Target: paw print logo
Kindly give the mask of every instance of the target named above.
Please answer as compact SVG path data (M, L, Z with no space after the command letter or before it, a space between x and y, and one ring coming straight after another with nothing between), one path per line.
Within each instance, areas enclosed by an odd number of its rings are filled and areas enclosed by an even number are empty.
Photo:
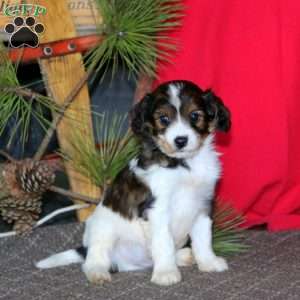
M12 23L8 23L5 27L5 32L11 35L10 38L10 45L14 48L18 48L27 46L33 48L37 47L39 44L39 38L38 34L44 33L44 25L40 23L36 23L35 18L30 16L26 18L20 17L16 17Z

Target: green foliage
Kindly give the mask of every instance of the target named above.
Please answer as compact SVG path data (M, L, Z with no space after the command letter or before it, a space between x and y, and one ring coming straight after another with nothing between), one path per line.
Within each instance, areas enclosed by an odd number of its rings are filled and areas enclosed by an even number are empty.
M11 134L9 143L12 141L18 131L20 131L22 143L24 144L27 140L30 127L30 121L32 117L36 118L43 129L46 129L50 123L43 115L43 107L46 107L53 111L59 109L48 97L40 95L31 91L28 87L21 86L17 77L17 65L15 65L9 60L6 52L0 41L0 136L2 135L4 130L7 125L9 120L13 117L16 119L15 127Z
M129 131L123 134L123 129L126 121L126 117L114 114L111 118L106 114L101 116L97 116L96 129L96 139L101 141L101 144L96 148L92 140L88 141L83 133L78 132L72 139L72 154L62 154L65 159L70 162L74 169L91 179L96 185L103 188L112 181L121 170L127 165L130 160L138 154L139 150L137 143Z
M213 218L214 219L213 232L213 247L217 255L228 256L243 252L249 248L243 243L243 237L242 230L240 226L243 222L243 218L240 214L236 213L232 207L227 204L221 204L218 201Z
M183 7L178 0L96 0L97 6L103 19L103 23L99 27L99 33L104 36L103 42L89 53L87 61L89 67L99 70L104 68L104 75L107 70L108 62L112 62L113 75L119 65L123 64L129 69L130 73L136 75L142 73L146 74L150 76L155 76L155 68L157 60L167 60L170 55L169 51L175 49L174 40L167 37L166 32L180 25L180 19Z

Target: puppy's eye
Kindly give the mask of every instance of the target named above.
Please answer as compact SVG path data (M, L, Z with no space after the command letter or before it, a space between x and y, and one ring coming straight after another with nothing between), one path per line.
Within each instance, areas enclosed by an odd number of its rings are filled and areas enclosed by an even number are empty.
M163 115L159 116L159 119L160 123L164 126L168 126L170 124L170 120L168 116L166 115Z
M202 114L202 112L200 111L194 111L190 113L190 118L192 122L196 122L201 118Z

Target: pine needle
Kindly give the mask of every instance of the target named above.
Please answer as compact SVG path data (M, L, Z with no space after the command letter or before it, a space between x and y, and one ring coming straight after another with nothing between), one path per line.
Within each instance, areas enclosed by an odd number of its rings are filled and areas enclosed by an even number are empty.
M236 212L229 204L224 204L220 201L217 201L215 211L213 217L214 222L213 229L213 248L217 255L228 256L243 252L245 252L249 247L243 243L243 230L240 226L242 225L244 221L242 216Z
M20 133L20 137L23 146L28 139L32 117L35 118L43 129L46 130L50 123L44 116L43 112L43 108L50 109L52 112L60 109L47 97L31 91L28 87L22 87L17 77L17 66L12 63L9 59L6 51L0 41L0 119L0 136L3 134L9 122L14 122L14 128L10 135L10 139L8 143L9 145L13 140L18 132Z
M103 73L102 80L106 73L109 63L112 63L112 76L114 75L119 65L125 65L128 69L130 75L136 76L142 73L155 77L156 75L155 69L157 60L169 61L170 51L175 50L176 46L174 40L166 36L166 32L179 26L182 15L183 7L180 0L110 0L95 0L102 19L103 23L99 25L99 34L104 36L103 42L87 54L87 65L98 72L101 70Z
M96 128L96 140L102 141L98 148L94 145L92 141L87 142L85 135L79 132L72 138L72 146L73 150L71 155L64 153L62 155L71 165L77 171L91 179L94 184L103 188L108 184L113 181L117 175L128 163L131 159L137 155L139 148L135 140L129 130L123 135L123 130L127 116L121 116L115 113L111 117L106 114L101 116L97 115Z

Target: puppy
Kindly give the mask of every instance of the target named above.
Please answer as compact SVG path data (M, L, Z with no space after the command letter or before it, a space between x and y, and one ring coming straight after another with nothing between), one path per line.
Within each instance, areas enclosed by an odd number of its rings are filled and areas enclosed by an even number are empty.
M89 281L96 283L103 283L111 280L111 270L126 271L154 268L151 281L160 285L172 285L182 280L178 266L186 266L196 263L201 271L209 272L214 271L220 272L229 268L224 258L216 256L212 248L212 227L211 212L215 186L221 172L218 156L214 148L214 130L228 131L231 124L229 111L218 97L211 91L203 91L190 81L171 81L161 85L152 93L145 96L133 109L130 114L132 131L140 142L141 152L116 178L105 194L103 200L97 207L95 211L87 220L83 239L83 247L56 254L37 263L38 268L48 268L75 263L82 263L82 268Z

